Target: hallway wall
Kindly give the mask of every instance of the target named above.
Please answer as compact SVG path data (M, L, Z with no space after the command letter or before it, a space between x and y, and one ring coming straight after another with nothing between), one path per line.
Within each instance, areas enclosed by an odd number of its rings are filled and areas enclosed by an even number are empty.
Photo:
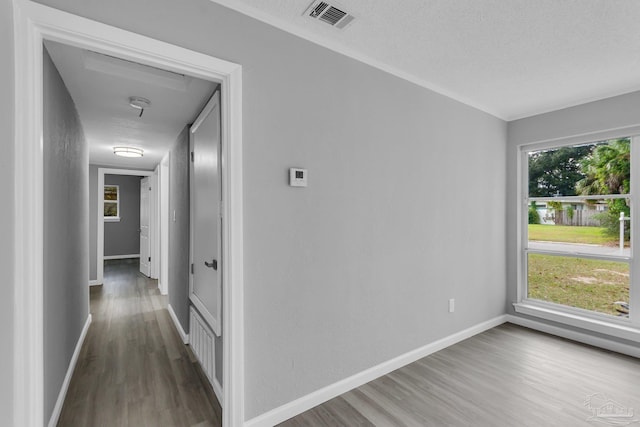
M190 228L189 207L189 126L182 130L170 152L169 201L169 280L168 284L169 294L169 301L184 331L189 333L189 254L190 250L189 239Z
M48 423L60 391L75 348L89 314L88 278L89 274L89 201L88 148L75 105L45 48L43 72L44 102L44 204L46 211L44 218L44 418L44 425Z
M13 352L14 332L14 223L15 216L12 208L0 209L0 241L0 271L2 271L2 280L0 280L0 291L2 295L0 299L0 342L5 343L0 348L0 412L3 422L7 425L13 425L13 411L14 359ZM0 158L0 180L3 184L3 199L9 203L15 199L14 156L14 85L13 10L11 1L0 1L0 8L0 66L0 147L2 151Z
M245 350L245 417L249 419L388 360L503 314L506 300L505 259L505 201L506 123L495 117L206 0L176 2L169 0L114 0L108 3L38 0L44 4L243 65L243 130ZM287 185L287 169L297 166L309 168L309 188L292 188ZM456 313L447 313L448 298L456 298Z
M189 278L190 226L189 170L190 166L189 151L189 125L180 134L170 152L169 227L169 301L183 330L188 334L190 330L189 317L189 311L191 304L189 298ZM222 384L222 372L223 341L222 337L215 336L215 373L218 383ZM177 213L173 222L173 211Z
M97 215L98 193L97 187L98 183L98 170L99 166L95 165L90 165L89 168L89 251L90 261L89 263L90 281L97 280Z
M120 194L120 221L116 222L104 222L104 256L131 255L140 253L140 187L141 177L137 176L105 174L104 180L105 184L118 185Z

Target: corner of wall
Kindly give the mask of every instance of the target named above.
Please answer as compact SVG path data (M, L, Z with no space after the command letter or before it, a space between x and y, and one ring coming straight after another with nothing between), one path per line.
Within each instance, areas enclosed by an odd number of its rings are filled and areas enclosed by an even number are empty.
M170 212L169 231L169 255L168 278L169 302L178 325L180 325L185 334L189 334L189 259L190 245L189 190L189 135L187 126L180 134L170 152L169 159L170 163L169 184L169 208Z
M0 302L0 338L5 344L0 352L0 412L3 422L7 425L13 425L14 410L14 346L10 343L14 342L14 273L14 222L15 218L13 209L1 209L0 214L0 235L4 236L0 243L0 269L3 273L3 278L0 284L0 291L2 295ZM15 181L14 171L15 111L15 91L13 2L4 0L0 5L0 56L2 60L0 67L0 144L3 153L0 157L0 179L3 183L5 200L13 200L15 195L14 185Z

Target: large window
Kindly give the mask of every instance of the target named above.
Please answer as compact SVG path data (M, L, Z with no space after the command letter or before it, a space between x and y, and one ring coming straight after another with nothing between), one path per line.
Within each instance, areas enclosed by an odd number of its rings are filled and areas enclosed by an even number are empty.
M634 237L631 219L634 215L632 171L638 167L632 157L632 138L620 138L574 145L526 147L522 151L522 226L520 275L521 287L520 301L550 312L563 313L611 323L631 324L634 307L632 300L634 282L632 253Z

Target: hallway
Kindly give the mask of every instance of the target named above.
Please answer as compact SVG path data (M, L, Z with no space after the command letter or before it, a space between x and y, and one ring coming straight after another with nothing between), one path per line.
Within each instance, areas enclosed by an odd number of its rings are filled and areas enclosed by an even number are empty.
M168 298L159 293L156 280L148 279L138 272L138 259L109 261L105 262L104 285L91 287L90 298L92 321L71 381L58 426L221 426L221 408L209 384L188 347L183 344L166 309Z

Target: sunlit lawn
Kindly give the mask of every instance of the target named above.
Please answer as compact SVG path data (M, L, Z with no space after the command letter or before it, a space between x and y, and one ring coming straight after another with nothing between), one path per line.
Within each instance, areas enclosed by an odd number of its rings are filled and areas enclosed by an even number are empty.
M536 254L528 254L528 297L532 298L565 305L614 315L618 314L615 308L614 302L619 301L629 302L629 269L627 263Z
M618 240L614 237L605 234L605 228L601 227L571 226L533 224L529 224L528 228L529 234L529 240L540 241L548 241L570 243L609 245L614 245L618 244Z

